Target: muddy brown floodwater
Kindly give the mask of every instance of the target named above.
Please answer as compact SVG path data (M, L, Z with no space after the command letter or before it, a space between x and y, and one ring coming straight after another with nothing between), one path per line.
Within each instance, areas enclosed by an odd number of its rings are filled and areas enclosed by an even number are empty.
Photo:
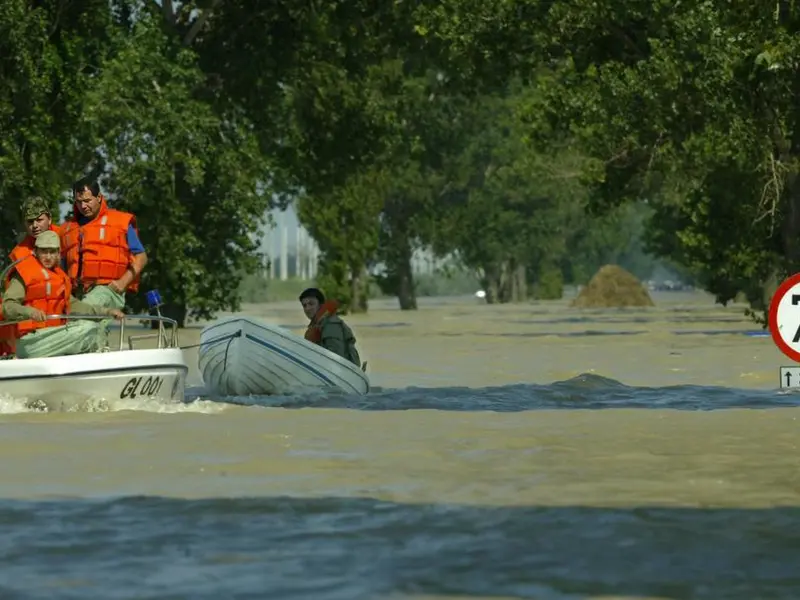
M574 310L566 301L491 307L472 299L422 299L418 312L400 312L391 301L373 301L369 314L348 316L376 391L365 397L257 398L242 406L200 398L182 406L105 402L95 412L33 413L13 398L0 399L0 562L1 598L166 598L406 599L527 598L792 599L800 597L800 458L798 454L798 395L778 388L778 367L791 364L742 314L743 306L723 308L701 293L655 293L656 308L638 310ZM243 313L302 332L305 320L298 303L243 306ZM201 385L194 350L187 350L191 386ZM181 331L183 345L197 343L199 327Z

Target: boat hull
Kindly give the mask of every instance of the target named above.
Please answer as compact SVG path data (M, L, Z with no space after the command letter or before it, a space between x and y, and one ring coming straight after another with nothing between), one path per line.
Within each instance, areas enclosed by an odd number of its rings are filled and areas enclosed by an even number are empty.
M89 401L96 400L117 401L149 399L169 403L184 402L188 369L181 350L176 348L162 349L132 350L43 358L17 359L0 361L0 392L3 396L26 401L31 406L54 411L67 411L75 409Z
M231 317L205 327L201 333L198 365L206 387L213 394L225 396L242 396L289 395L320 390L365 395L369 390L369 379L361 369L347 360L280 327L266 324L244 317Z

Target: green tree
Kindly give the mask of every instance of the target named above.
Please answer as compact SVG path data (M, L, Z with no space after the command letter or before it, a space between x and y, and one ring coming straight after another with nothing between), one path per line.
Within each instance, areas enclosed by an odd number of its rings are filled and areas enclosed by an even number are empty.
M84 92L104 57L110 22L109 4L93 0L83 0L65 5L59 2L32 3L22 0L0 2L0 251L5 258L23 231L19 204L29 193L46 197L56 213L61 194L83 161L92 154L82 125Z
M800 52L800 8L795 2L722 4L710 2L678 4L664 0L632 6L610 1L500 2L453 3L418 8L421 32L449 43L452 59L472 64L470 72L487 76L487 82L506 79L517 73L527 76L546 65L555 71L546 95L530 107L531 114L547 114L551 123L576 135L582 149L600 164L594 201L595 209L606 210L622 202L648 197L657 213L650 226L652 249L690 266L700 282L724 303L743 290L757 309L764 309L767 281L800 269L800 189L797 176L799 147L796 60ZM483 68L492 63L493 73Z
M353 285L356 269L349 259L353 246L348 238L352 231L328 231L341 226L339 217L331 219L333 206L321 211L315 209L323 197L328 205L339 202L349 224L358 222L365 240L364 248L358 251L362 267L382 261L386 271L377 279L385 291L398 295L402 308L416 308L410 257L421 242L436 192L432 186L435 176L425 158L432 153L421 132L435 119L421 120L420 115L436 106L429 98L436 76L410 77L405 75L405 62L400 60L382 60L377 55L376 63L365 70L363 76L356 76L335 65L319 65L319 85L314 87L316 104L296 112L304 118L295 117L292 144L308 155L303 171L295 170L307 190L306 197L313 207L301 210L300 218L321 246L323 269L329 279L329 287L339 290L352 309L366 309L366 295L352 296L361 285ZM308 90L292 88L289 99L295 105L308 96ZM343 149L338 153L326 146L332 140L343 140ZM359 131L358 140L350 141L350 131Z
M167 302L166 313L183 323L186 317L208 318L219 309L237 309L239 301L238 289L242 274L254 266L254 236L270 203L269 190L262 188L268 169L247 119L217 112L217 106L206 98L206 78L198 67L196 53L163 34L159 21L144 13L126 28L120 25L113 43L115 50L85 98L86 118L99 147L95 170L108 173L106 186L113 205L137 214L141 237L151 259L142 279L143 290L160 287ZM141 292L134 308L143 306Z
M430 248L441 233L437 227L438 205L448 177L445 166L450 155L459 151L463 135L460 119L465 102L463 97L450 89L445 75L432 64L422 75L415 77L404 75L403 62L393 61L390 66L397 81L398 93L388 95L384 102L390 112L395 115L394 135L383 156L378 159L391 173L389 189L381 215L379 245L376 259L383 269L376 279L383 292L397 296L401 310L412 310L417 308L415 279L412 270L412 258L417 250Z
M577 284L586 284L599 268L606 264L617 264L627 269L640 279L650 278L658 261L646 251L651 245L648 239L647 224L653 217L653 212L649 205L644 203L630 203L612 209L602 216L593 216L581 210L576 213L570 227L571 234L567 243L567 251L562 261L562 272L566 282Z
M321 256L317 281L328 296L336 299L344 312L363 312L367 310L369 292L366 268L377 248L379 231L378 220L387 191L388 184L387 173L379 169L351 175L344 185L334 187L328 194L308 195L300 199L298 215L318 244Z
M440 254L454 251L465 266L480 276L489 302L521 301L532 295L543 298L560 297L562 284L560 263L567 249L571 225L585 198L585 189L581 182L583 158L565 143L552 148L549 155L528 152L524 139L524 128L517 111L536 90L532 87L516 85L502 93L478 96L462 117L464 135L461 151L453 155L449 164L448 187L440 205L441 223L437 249Z

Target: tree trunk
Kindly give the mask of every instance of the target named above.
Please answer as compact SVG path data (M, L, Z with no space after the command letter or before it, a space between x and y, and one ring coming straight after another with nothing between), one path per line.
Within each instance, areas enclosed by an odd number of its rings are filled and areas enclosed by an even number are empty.
M500 274L498 288L498 301L501 303L508 303L512 301L514 290L514 273L516 262L514 259L510 259L501 263Z
M350 282L351 292L350 309L352 313L366 313L368 308L366 268L362 268L352 274Z
M527 270L525 265L517 263L511 275L511 302L516 303L521 303L526 301L528 297L527 280Z
M411 254L410 249L396 265L397 271L398 295L398 299L401 310L417 310L417 302L415 286L411 263Z
M483 277L481 277L481 286L486 294L486 304L495 304L499 301L500 289L500 271L495 263L490 265L484 265L483 270Z
M782 244L788 272L793 273L800 269L800 187L794 174L787 177L786 186L788 204L786 213L781 224L781 228Z
M749 309L746 313L756 317L758 313L764 313L764 318L768 312L771 301L781 282L779 269L775 268L763 280L754 278L745 284L745 288L736 295L734 302L748 304Z
M416 288L412 270L412 262L413 250L411 241L409 215L403 198L395 196L387 199L385 205L385 213L386 223L382 230L379 241L379 254L386 266L386 274L382 281L381 286L384 293L395 295L398 299L401 310L417 310Z
M788 205L781 224L782 243L784 252L785 264L789 273L795 273L800 271L800 180L794 163L800 155L800 131L797 127L792 131L791 138L786 139L777 123L777 117L775 117L776 123L773 129L773 143L781 163L791 169L784 180L784 192ZM800 91L800 82L796 78L793 84L794 92ZM774 202L775 207L780 205L782 198L775 197ZM778 218L777 211L768 218Z

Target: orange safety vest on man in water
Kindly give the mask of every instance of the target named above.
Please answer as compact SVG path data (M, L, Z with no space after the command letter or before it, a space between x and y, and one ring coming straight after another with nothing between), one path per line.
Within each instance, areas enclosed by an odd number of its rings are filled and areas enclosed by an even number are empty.
M120 278L133 263L133 255L128 243L128 232L130 225L138 232L135 216L130 213L109 208L105 198L101 196L100 210L95 218L84 224L79 224L77 207L74 216L67 220L60 228L61 245L67 273L73 286L87 291L95 285L106 285ZM140 277L137 276L128 287L126 291L137 292Z
M334 300L328 300L321 305L311 322L309 324L304 335L304 339L320 345L322 338L322 328L323 322L326 317L335 316L338 309L338 303Z
M23 305L41 310L47 315L54 314L69 314L71 290L71 282L66 273L58 266L52 269L48 269L34 256L32 255L16 265L15 270L22 280L25 287L25 297ZM35 330L48 327L60 326L66 323L66 319L50 319L43 321L23 321L17 324L17 337L21 337Z
M360 357L355 345L356 341L352 331L337 314L338 304L335 300L324 301L323 295L323 302L319 307L310 322L304 335L306 340L324 347L328 350L346 359L365 370L365 364L361 364Z

